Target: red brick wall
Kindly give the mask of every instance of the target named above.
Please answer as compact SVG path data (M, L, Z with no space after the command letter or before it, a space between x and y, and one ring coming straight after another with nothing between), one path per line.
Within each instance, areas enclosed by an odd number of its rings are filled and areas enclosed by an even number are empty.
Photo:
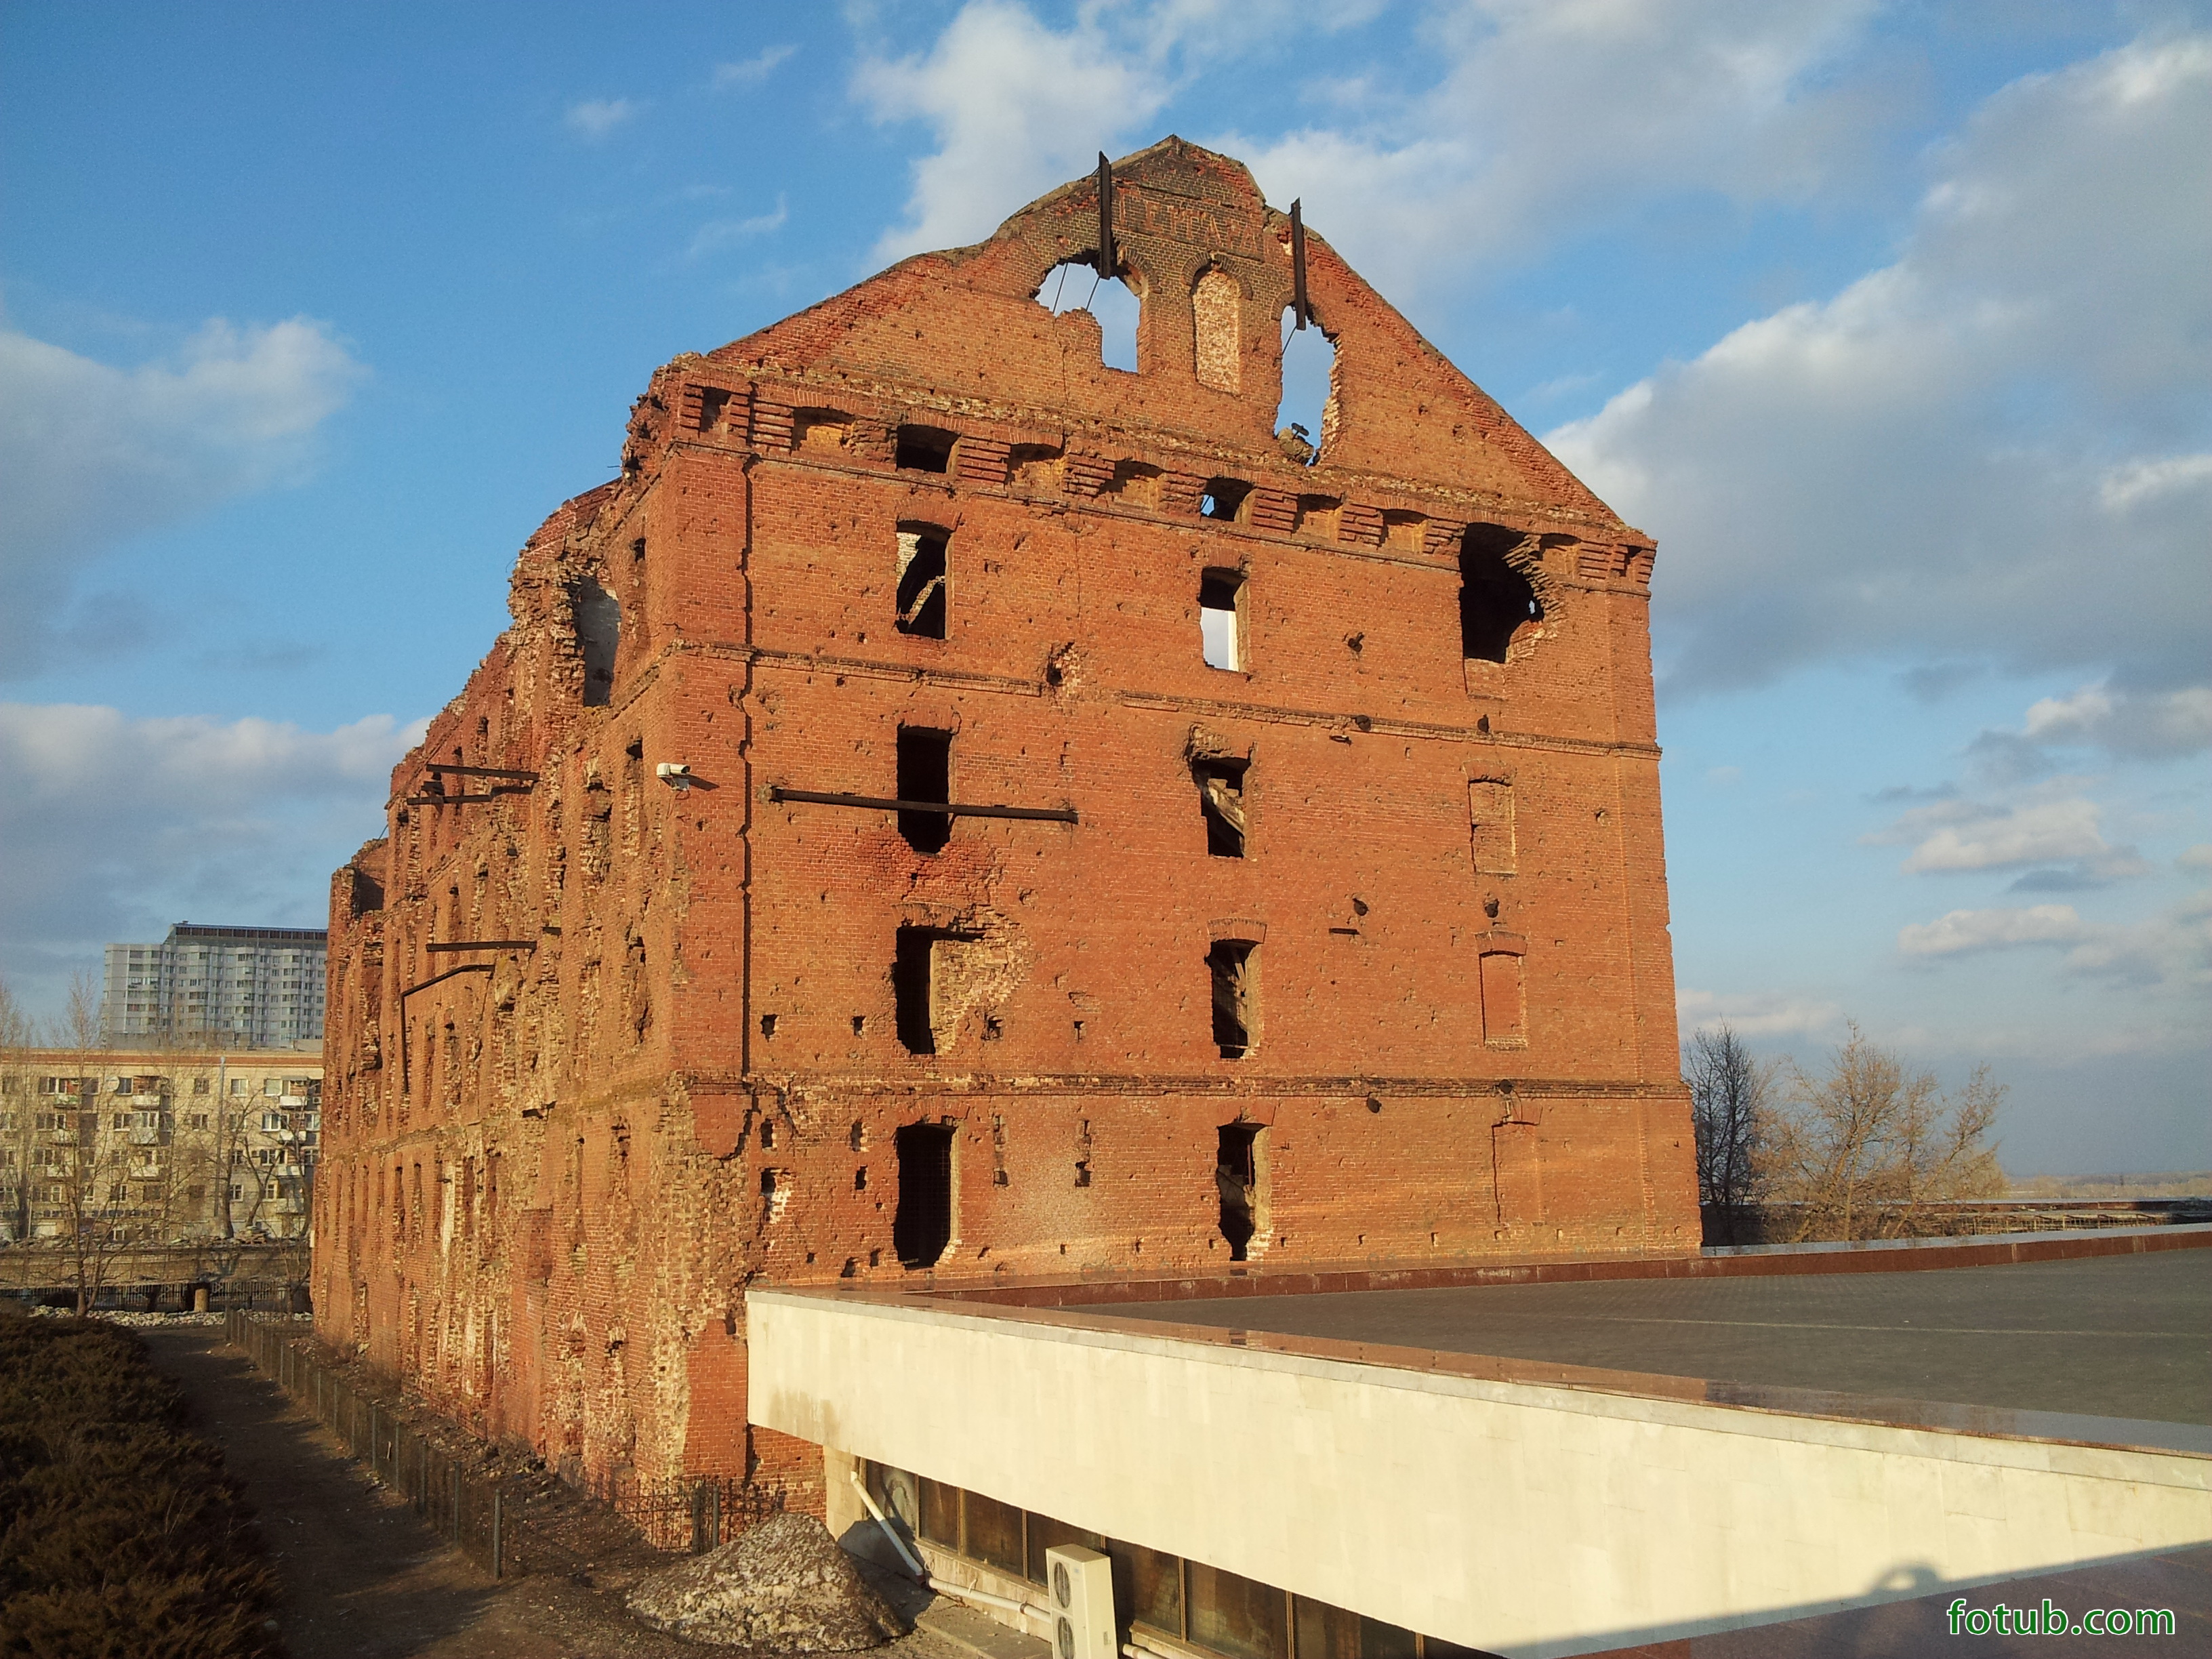
M507 632L394 776L387 830L335 879L316 1296L320 1323L459 1415L577 1469L750 1470L818 1504L804 1450L745 1426L742 1290L749 1279L907 1281L892 1247L901 1125L954 1124L954 1237L933 1280L1225 1267L1213 1165L1221 1124L1261 1124L1258 1257L1295 1263L1686 1250L1697 1242L1688 1122L1677 1068L1646 621L1651 551L1313 237L1308 276L1316 319L1339 348L1337 412L1319 463L1298 467L1273 442L1287 230L1236 164L1169 140L1117 169L1121 252L1146 300L1139 373L1103 368L1087 317L1054 319L1030 296L1051 267L1096 242L1088 183L1044 198L975 248L919 258L745 341L664 368L633 412L619 480L562 507L522 550ZM1077 823L963 817L936 854L915 853L887 811L772 799L775 787L891 797L901 724L951 732L954 800L1075 811ZM1545 612L1500 664L1462 659L1458 538L1468 523L1503 526ZM969 933L957 1026L934 1056L899 1042L890 965L902 924ZM951 532L947 638L895 629L896 527L908 520ZM1257 938L1258 1031L1246 1056L1223 1060L1211 1036L1208 943ZM1240 284L1237 393L1199 385L1190 294L1209 267ZM1190 754L1246 758L1247 857L1209 857ZM611 702L587 704L572 593L588 580L621 603ZM1243 574L1244 670L1210 669L1200 656L1200 573ZM1510 785L1514 851L1478 870L1469 805L1471 783ZM895 431L908 422L961 434L945 474L896 470ZM1197 495L1216 476L1255 486L1234 524L1200 518ZM659 763L689 764L699 787L681 793L653 776Z

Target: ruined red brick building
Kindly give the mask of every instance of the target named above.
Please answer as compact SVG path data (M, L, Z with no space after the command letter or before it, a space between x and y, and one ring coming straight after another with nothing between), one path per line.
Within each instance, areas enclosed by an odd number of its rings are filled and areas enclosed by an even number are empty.
M917 257L749 338L662 368L634 407L617 479L562 506L521 550L507 632L394 775L388 829L335 878L315 1290L320 1333L387 1367L474 1425L592 1473L803 1469L803 1449L747 1431L742 1290L752 1279L946 1282L1273 1267L1687 1250L1697 1243L1689 1124L1678 1066L1646 618L1653 550L1316 238L1303 240L1237 163L1170 138L1112 169L1111 266L1143 302L1135 371L1105 367L1095 319L1038 302L1056 267L1100 262L1100 180L1056 190L974 247ZM1276 431L1282 349L1300 294L1338 354L1316 457Z

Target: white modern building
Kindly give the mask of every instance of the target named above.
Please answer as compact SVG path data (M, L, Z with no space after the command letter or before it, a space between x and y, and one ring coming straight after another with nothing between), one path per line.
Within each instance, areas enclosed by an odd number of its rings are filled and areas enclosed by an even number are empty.
M322 929L228 927L178 923L159 944L110 944L106 950L100 1035L105 1044L217 1046L227 1048L288 1048L319 1044L323 1030L327 933Z

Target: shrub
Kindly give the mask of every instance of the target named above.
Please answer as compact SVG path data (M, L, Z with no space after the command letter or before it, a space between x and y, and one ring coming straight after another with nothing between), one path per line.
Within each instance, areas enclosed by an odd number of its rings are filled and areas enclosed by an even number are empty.
M183 1399L175 1385L152 1370L143 1342L129 1332L100 1322L37 1319L0 1311L0 1655L64 1659L220 1659L282 1654L281 1644L264 1623L279 1592L237 1484L224 1474L219 1449L183 1429Z

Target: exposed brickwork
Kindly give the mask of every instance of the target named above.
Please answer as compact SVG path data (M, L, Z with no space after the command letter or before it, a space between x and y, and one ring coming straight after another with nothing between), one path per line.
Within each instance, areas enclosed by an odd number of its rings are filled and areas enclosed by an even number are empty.
M316 1288L319 1324L484 1430L592 1471L752 1470L813 1503L819 1458L745 1425L742 1291L750 1279L898 1281L899 1129L950 1127L950 1235L934 1282L1208 1271L1227 1265L1215 1168L1223 1125L1255 1126L1253 1256L1275 1265L1683 1250L1698 1238L1687 1115L1677 1071L1647 630L1650 539L1622 524L1313 236L1307 272L1314 317L1340 351L1319 461L1300 466L1274 439L1282 318L1292 291L1286 227L1237 164L1170 140L1117 167L1117 243L1144 304L1135 374L1102 365L1097 323L1035 302L1046 272L1094 246L1097 204L1089 180L1045 197L975 247L919 257L753 337L664 367L632 412L618 479L562 506L521 550L507 633L395 775L388 826L334 881ZM784 799L776 790L901 796L900 727L950 734L952 802L1074 811L1078 819L956 817L939 851L916 851L891 811ZM1540 608L1487 660L1462 635L1461 550L1483 545ZM902 1043L894 970L902 928L934 955L933 1054ZM1212 1022L1209 951L1249 943L1247 1052L1224 1059ZM1235 573L1237 669L1200 659L1203 573ZM1245 857L1211 856L1195 760L1237 784ZM588 635L619 605L619 645L603 660Z

